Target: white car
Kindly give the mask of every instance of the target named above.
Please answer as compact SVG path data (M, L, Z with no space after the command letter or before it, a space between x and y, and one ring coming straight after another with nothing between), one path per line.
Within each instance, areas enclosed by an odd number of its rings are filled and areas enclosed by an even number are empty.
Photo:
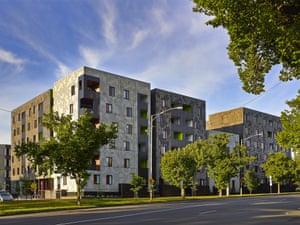
M13 199L13 197L9 192L5 191L0 191L0 202L7 201L12 201Z

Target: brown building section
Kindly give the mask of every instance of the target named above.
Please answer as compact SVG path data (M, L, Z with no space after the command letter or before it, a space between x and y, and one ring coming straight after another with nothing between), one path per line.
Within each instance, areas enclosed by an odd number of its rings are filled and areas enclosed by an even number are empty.
M48 113L51 111L53 103L52 96L52 89L49 90L30 100L12 111L11 116L11 144L12 142L11 151L11 192L14 194L22 194L22 190L20 190L21 184L22 180L36 180L36 172L29 161L24 157L18 158L15 154L14 150L14 146L19 145L25 142L38 142L45 138L50 138L50 131L43 127L41 125L42 118L44 113ZM45 182L49 184L49 181Z

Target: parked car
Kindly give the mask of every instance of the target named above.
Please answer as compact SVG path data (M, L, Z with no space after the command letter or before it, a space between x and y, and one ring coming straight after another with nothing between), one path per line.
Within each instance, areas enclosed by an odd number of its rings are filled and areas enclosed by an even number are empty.
M7 201L12 201L13 199L13 197L9 192L5 191L0 191L0 202Z

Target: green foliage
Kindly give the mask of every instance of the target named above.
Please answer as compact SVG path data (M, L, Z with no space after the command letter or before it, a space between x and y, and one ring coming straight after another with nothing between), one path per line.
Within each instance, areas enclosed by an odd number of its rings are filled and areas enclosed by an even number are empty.
M300 100L300 91L298 91L298 96L294 99L287 101L287 103L290 108L290 110L286 110L281 113L281 121L283 129L281 132L277 133L277 141L280 146L286 149L291 149L296 152L300 153Z
M249 93L258 94L264 91L264 86L265 76L271 69L275 65L281 64L282 68L279 77L282 81L288 81L294 79L300 79L300 1L296 0L274 0L270 1L254 0L193 0L195 4L194 11L202 13L212 17L206 24L216 27L222 27L226 29L230 38L230 42L227 49L229 57L235 64L238 68L238 73L243 84L243 89Z
M190 154L186 151L182 149L174 149L176 150L171 150L166 153L162 158L161 163L161 170L163 179L165 180L172 185L177 186L175 187L181 188L181 191L182 197L185 197L184 189L188 187L192 182L196 171L197 165L195 160L191 154Z
M129 183L133 186L129 189L134 192L134 197L137 198L138 198L138 195L139 189L140 191L145 184L145 180L144 178L139 176L134 173L131 173L132 179Z
M75 179L77 186L77 192L78 204L80 204L81 194L81 190L86 184L89 175L87 171L90 168L91 162L101 146L109 143L116 138L117 129L114 125L109 126L103 123L96 127L92 122L92 114L85 111L79 118L78 121L73 121L71 115L59 115L57 112L53 113L45 114L42 123L43 126L54 131L55 135L48 140L44 140L40 143L31 143L33 142L23 143L15 148L17 156L27 155L25 156L33 163L34 167L38 166L40 174L46 175L50 172L51 175L54 170L64 176L70 176Z
M262 169L264 169L267 177L272 176L272 180L276 183L278 184L278 193L280 193L280 184L281 184L286 180L292 179L293 177L294 172L295 168L295 162L291 159L284 153L282 152L271 152L268 158L265 163L261 165Z
M253 190L257 189L259 185L259 178L255 172L251 170L247 170L245 173L244 180L245 184L247 187L250 193L251 195L253 191Z

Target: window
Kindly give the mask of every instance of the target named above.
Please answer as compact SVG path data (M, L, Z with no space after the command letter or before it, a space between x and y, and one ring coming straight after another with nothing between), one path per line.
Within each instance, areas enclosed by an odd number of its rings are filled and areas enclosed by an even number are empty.
M174 132L174 139L182 141L180 140L183 140L183 133L181 132Z
M132 108L130 107L126 107L126 116L128 117L132 117Z
M128 134L132 134L132 125L130 124L126 124L126 133Z
M73 114L73 104L70 104L69 109L69 114Z
M106 106L106 113L112 113L112 104L107 103Z
M17 168L17 175L20 175L20 170L21 169Z
M129 151L130 149L130 145L129 141L124 141L123 144L123 150L125 151Z
M100 175L96 175L95 173L94 177L93 182L95 184L100 184Z
M82 81L81 79L78 83L79 87L79 90L82 90Z
M75 95L75 85L72 85L71 88L71 96Z
M35 114L35 106L33 106L33 114Z
M37 128L37 120L34 120L34 128Z
M115 87L111 86L109 86L109 96L113 96L111 97L115 96Z
M107 175L106 178L106 184L108 185L112 185L113 179L112 175Z
M106 157L106 166L108 167L112 167L112 157Z
M39 103L41 104L38 104L38 110L39 112L43 112L43 103Z
M36 135L33 135L33 141L35 144L36 140Z
M15 168L13 168L12 173L14 177L15 175Z
M164 130L162 132L162 137L163 139L167 139L167 132L168 131Z
M130 166L130 159L126 158L124 160L124 168L129 168Z
M129 99L129 90L124 89L123 92L123 98L125 99Z
M162 99L162 106L163 108L166 107L166 99Z
M28 115L31 116L31 108L29 108Z
M166 146L162 146L161 145L160 150L161 155L164 155L166 150Z

